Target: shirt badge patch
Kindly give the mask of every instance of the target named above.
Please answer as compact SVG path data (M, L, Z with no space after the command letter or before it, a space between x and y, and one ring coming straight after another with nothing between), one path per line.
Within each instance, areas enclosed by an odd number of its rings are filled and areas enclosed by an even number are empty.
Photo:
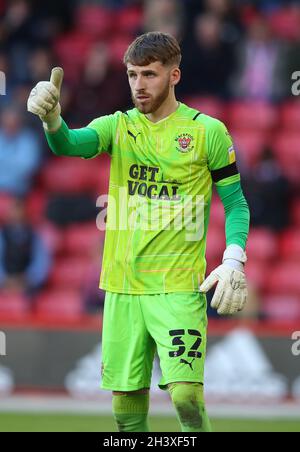
M236 156L235 151L233 146L232 146L228 149L229 157L229 163L231 164L235 162L236 162Z
M180 146L176 148L179 152L186 153L191 151L195 148L193 147L195 146L191 145L194 139L192 135L186 133L178 135L175 140L178 144Z

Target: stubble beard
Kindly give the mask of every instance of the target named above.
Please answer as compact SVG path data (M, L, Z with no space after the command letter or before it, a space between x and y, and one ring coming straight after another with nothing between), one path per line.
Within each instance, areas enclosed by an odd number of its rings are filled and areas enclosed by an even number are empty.
M169 82L167 82L162 90L155 98L151 98L150 102L144 105L135 98L131 92L131 95L133 103L138 110L142 113L145 114L149 114L153 113L158 110L168 97L170 92L170 87Z

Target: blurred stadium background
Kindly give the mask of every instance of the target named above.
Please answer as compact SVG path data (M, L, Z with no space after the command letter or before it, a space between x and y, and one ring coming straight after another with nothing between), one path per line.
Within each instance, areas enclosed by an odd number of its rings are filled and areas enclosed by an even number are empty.
M26 100L31 89L39 80L48 80L51 68L56 65L64 67L65 77L62 95L63 117L72 128L85 126L95 117L130 108L131 104L122 58L124 51L135 36L145 31L158 30L170 32L179 39L183 49L182 82L178 88L178 99L224 121L233 136L243 179L243 188L251 209L252 222L249 240L247 272L250 288L250 298L247 310L237 319L220 319L210 310L209 343L206 371L208 408L216 431L300 431L300 358L294 332L300 330L300 102L292 77L300 68L300 1L260 0L116 0L88 1L70 0L50 1L0 0L0 72L6 76L5 94L2 83L0 101L0 338L0 431L19 430L115 431L110 414L111 394L99 390L101 356L100 341L104 293L97 290L104 233L97 230L95 220L101 209L95 205L99 195L107 193L110 160L105 155L93 161L59 158L52 155L47 147L39 121L26 112ZM179 431L168 395L157 389L160 368L156 362L153 377L151 413L153 429L157 431ZM223 207L215 197L212 208L207 255L209 271L218 265L225 245Z

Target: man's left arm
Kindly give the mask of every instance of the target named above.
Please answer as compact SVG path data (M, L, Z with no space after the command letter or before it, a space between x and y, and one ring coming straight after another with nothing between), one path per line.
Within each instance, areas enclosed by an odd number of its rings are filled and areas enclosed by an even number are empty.
M249 231L250 214L248 205L243 193L240 181L226 185L218 185L215 187L224 207L225 217L226 223L225 221L226 244L227 247L236 245L245 250Z
M222 264L211 273L201 286L200 290L205 293L209 290L217 283L217 287L213 298L211 304L213 308L217 309L219 314L223 315L232 314L242 310L247 301L248 294L244 268L247 259L245 251L249 229L250 215L248 205L243 194L240 181L240 176L237 167L235 153L230 135L229 135L225 126L220 121L215 121L208 134L207 143L208 165L219 196L223 204L225 213L226 223L225 229L226 237L226 249L223 256Z

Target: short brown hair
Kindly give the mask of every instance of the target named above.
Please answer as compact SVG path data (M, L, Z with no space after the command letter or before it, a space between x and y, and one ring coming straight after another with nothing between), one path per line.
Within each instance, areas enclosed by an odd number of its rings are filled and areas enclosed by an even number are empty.
M179 44L175 38L169 34L160 32L149 32L136 38L130 45L125 53L123 61L126 66L129 63L138 66L145 66L156 61L160 62L164 65L171 65L175 64L179 67L181 60L181 50Z

